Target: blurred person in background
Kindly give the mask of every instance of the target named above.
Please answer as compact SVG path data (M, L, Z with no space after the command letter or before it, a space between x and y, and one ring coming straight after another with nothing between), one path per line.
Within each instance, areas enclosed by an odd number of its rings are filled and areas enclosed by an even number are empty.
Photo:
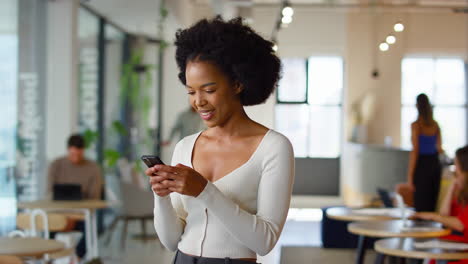
M85 158L85 139L80 134L75 134L70 136L67 142L67 155L56 159L49 167L48 174L48 188L49 196L53 197L53 186L56 184L73 184L81 186L81 193L82 199L93 200L97 200L101 199L102 182L101 167L95 162ZM76 253L79 258L83 258L86 253L86 246L85 227L83 221L76 221L74 230L81 231L83 235L76 247Z
M441 165L439 159L439 154L443 153L442 144L442 139L440 127L433 117L433 109L428 97L424 94L417 95L416 105L418 113L418 117L416 121L411 124L411 134L412 150L410 154L408 169L408 184L413 192L414 209L418 212L424 211L427 212L434 212L436 208L439 192L441 176Z
M434 221L442 223L445 226L453 230L455 232L448 236L442 238L442 239L468 243L468 146L461 148L456 151L455 164L455 177L452 181L450 186L444 198L438 213L430 212L419 212L414 214L412 218ZM468 260L462 260L457 262L449 262L452 263L468 263Z
M178 135L177 141L181 140L187 136L194 134L202 130L206 127L203 122L199 115L194 108L190 106L189 108L178 114L177 118L175 123L171 130L170 135L167 141L163 141L162 146L166 146L171 144L175 137Z

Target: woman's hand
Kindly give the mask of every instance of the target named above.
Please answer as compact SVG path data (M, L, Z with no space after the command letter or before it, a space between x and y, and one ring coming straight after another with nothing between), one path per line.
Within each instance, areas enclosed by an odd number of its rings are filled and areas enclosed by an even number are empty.
M158 165L155 166L154 169L156 176L154 176L154 187L163 194L168 191L171 192L175 192L186 195L196 197L203 191L208 181L201 175L190 167L185 166L181 164L177 164L176 166Z
M419 219L431 221L437 221L439 214L432 212L418 212L414 214L409 218L414 219Z
M155 174L157 170L153 167L152 167L145 170L145 174L150 177L149 183L150 181L151 188L158 196L163 197L164 197L168 195L173 191L168 190L168 189L165 185L165 181L168 181L165 177L159 176Z

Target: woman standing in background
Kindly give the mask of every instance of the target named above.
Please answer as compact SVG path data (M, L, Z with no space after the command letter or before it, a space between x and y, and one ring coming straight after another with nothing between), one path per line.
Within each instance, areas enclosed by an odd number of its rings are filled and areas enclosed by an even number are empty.
M412 188L414 195L414 207L417 212L424 211L435 211L438 197L441 177L441 167L439 159L439 153L443 153L440 127L437 122L433 119L433 110L427 95L421 93L417 98L418 119L411 124L411 139L413 148L410 154L408 173L408 183Z

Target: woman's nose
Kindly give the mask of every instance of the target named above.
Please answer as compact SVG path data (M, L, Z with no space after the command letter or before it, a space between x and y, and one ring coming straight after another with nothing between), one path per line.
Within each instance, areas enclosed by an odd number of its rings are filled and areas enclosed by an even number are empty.
M195 104L197 107L204 106L206 104L206 100L201 93L197 93L195 97Z

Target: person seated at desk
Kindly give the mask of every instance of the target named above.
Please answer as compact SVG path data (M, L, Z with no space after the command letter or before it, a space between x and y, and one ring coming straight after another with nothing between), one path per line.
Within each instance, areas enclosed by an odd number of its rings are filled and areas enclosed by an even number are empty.
M93 161L86 159L84 155L85 149L85 139L80 135L76 134L69 137L67 144L67 155L59 158L52 162L49 168L48 175L48 190L49 194L53 194L53 186L56 184L75 184L81 186L82 198L96 200L101 198L101 189L102 181L101 170L98 164Z
M82 198L87 199L97 200L101 199L101 193L102 181L101 170L98 164L85 158L84 154L85 150L85 139L80 135L76 134L69 137L67 144L67 155L59 158L52 162L49 168L48 175L48 191L52 198L53 190L53 186L56 184L75 184L81 186ZM83 221L77 221L74 229L82 232L83 235L77 246L76 252L78 257L83 258L86 252L84 225Z
M453 230L454 234L440 238L443 239L468 243L468 146L461 148L456 151L455 164L455 178L452 182L444 198L438 213L430 212L419 212L414 214L412 218L434 221L442 223L445 226ZM452 263L468 263L468 259L456 262L449 262Z

